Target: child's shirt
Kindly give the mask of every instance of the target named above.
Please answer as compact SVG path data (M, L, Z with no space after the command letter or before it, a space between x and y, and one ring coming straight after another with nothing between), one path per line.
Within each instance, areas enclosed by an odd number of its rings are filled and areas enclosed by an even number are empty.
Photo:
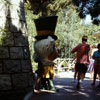
M95 61L95 63L100 63L100 54L98 50L94 52L92 57Z

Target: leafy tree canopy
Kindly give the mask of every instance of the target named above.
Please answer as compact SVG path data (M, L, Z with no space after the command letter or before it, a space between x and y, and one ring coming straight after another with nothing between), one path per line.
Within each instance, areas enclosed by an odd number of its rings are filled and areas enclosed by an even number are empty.
M31 53L35 52L34 51L33 49L34 37L36 34L36 30L34 22L34 19L39 18L37 17L42 16L56 15L58 16L58 20L55 33L58 37L58 41L57 39L56 44L60 50L60 52L59 57L63 57L65 58L72 57L74 56L70 53L73 47L79 43L81 42L81 38L83 35L87 35L88 37L88 43L91 45L95 43L99 43L99 39L98 38L93 36L93 33L100 29L99 28L97 25L96 25L92 23L89 25L85 25L84 23L84 19L82 19L79 17L79 13L81 13L77 11L77 7L78 6L74 5L73 0L25 0L25 8L26 18L28 30L30 46Z

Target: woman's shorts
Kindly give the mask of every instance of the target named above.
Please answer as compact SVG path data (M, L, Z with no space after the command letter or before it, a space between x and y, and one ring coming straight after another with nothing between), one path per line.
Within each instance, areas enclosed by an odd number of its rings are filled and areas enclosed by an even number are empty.
M76 63L76 68L77 72L86 73L87 71L88 66L87 68L87 66L89 65L81 63Z

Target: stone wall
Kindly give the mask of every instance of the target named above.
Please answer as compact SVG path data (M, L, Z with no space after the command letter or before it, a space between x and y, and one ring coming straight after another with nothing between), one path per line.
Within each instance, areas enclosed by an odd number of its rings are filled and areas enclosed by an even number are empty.
M32 89L33 82L32 77L32 69L30 57L29 47L28 43L27 30L25 17L24 8L24 1L22 0L0 0L0 93L12 92L19 91L26 91L30 89Z

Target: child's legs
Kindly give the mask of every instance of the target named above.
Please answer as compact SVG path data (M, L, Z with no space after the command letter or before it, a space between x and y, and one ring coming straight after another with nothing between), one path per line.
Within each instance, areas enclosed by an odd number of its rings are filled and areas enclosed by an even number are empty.
M85 73L82 73L81 76L81 80L84 80L85 76Z
M76 80L77 71L75 71L74 76L74 80Z
M78 72L78 78L77 76L78 82L80 82L82 73L80 72Z
M77 71L76 65L75 63L74 69L75 73L74 71L74 80L76 80L76 76L78 72Z
M90 76L91 74L90 78L93 79L93 75L94 75L93 71L90 71Z
M94 85L96 80L98 69L98 67L95 63L94 65L94 72L93 81Z

